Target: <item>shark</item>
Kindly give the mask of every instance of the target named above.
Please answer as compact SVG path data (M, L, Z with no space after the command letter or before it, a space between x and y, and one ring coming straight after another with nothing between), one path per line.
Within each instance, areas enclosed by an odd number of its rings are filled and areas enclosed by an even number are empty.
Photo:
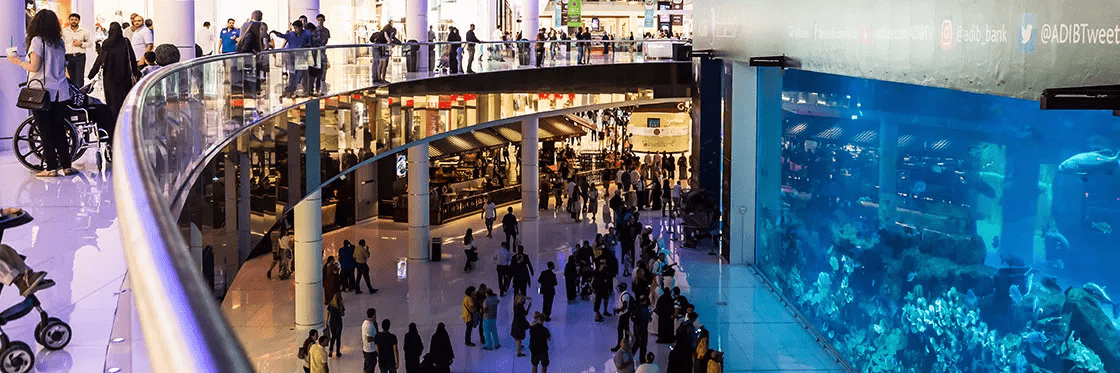
M1110 156L1104 151L1096 151L1094 152L1086 152L1077 154L1067 159L1060 163L1058 168L1059 172L1076 174L1080 175L1083 181L1087 181L1089 174L1105 173L1111 175L1120 167L1120 151Z

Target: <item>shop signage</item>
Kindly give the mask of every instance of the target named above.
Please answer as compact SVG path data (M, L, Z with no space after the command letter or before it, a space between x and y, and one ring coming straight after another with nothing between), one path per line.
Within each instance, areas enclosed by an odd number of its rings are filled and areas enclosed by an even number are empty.
M829 0L811 0L803 2L697 0L694 4L694 50L710 49L729 59L743 61L756 56L786 55L798 61L804 70L932 86L1037 100L1044 88L1115 84L1120 74L1112 62L1120 59L1120 11L1113 0L1058 1L1016 0L1001 2L978 2L970 0L914 0L910 1L870 0L858 3Z
M407 162L406 155L401 154L396 156L395 169L396 167L396 175L400 178L406 176L407 172Z
M567 9L568 15L568 20L567 27L581 27L582 23L581 4L582 0L569 0Z

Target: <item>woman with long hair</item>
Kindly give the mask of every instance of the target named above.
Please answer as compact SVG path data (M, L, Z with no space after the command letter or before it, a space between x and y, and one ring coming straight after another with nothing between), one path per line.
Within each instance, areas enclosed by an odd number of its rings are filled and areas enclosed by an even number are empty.
M28 72L29 88L41 88L47 91L49 96L45 107L40 110L33 110L34 124L39 133L42 144L42 155L46 168L35 176L43 177L63 176L77 174L77 170L71 167L71 157L70 144L66 132L69 109L67 105L71 98L65 68L65 52L63 40L61 36L61 25L57 16L53 11L44 9L35 14L27 26L25 44L28 53L25 61L21 61L14 53L8 55L9 62L19 66Z
M93 79L97 73L102 72L106 103L109 108L112 119L111 123L115 124L126 96L133 86L133 78L141 75L130 41L124 37L120 25L116 22L112 22L108 30L108 37L102 44L102 49L88 75L88 79ZM111 137L112 133L111 129L107 129Z

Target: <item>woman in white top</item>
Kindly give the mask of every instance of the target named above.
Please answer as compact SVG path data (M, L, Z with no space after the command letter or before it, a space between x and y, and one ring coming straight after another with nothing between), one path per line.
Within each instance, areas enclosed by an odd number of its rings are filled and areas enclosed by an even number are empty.
M42 154L46 169L35 176L44 177L74 175L78 171L71 167L71 153L66 130L69 109L67 105L71 98L65 68L65 52L59 19L53 11L44 9L35 14L27 27L25 44L28 51L26 61L21 61L14 53L8 55L8 60L29 72L28 79L31 88L43 88L49 92L48 103L44 109L32 111L35 125L39 133L42 144Z

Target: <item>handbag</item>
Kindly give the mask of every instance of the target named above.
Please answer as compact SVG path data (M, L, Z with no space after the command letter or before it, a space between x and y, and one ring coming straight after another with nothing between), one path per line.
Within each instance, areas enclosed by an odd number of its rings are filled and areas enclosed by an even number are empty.
M43 81L35 79L20 85L21 86L16 107L37 111L45 109L49 101L49 91L46 90ZM35 88L30 85L35 82L39 82L39 87Z

